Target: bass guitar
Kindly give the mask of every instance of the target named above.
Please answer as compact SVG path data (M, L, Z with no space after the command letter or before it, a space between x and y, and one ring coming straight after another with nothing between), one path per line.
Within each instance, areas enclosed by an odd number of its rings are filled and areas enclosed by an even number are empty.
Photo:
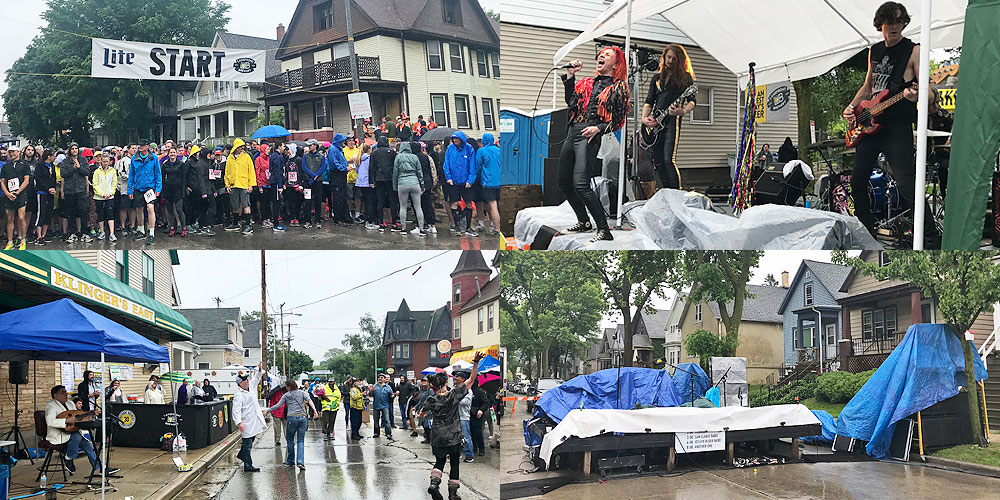
M665 127L666 121L674 116L669 114L669 109L675 106L680 106L685 99L697 93L699 89L697 83L694 83L682 92L682 93L672 104L665 109L654 109L651 115L657 122L656 126L652 127L643 125L640 130L640 146L645 150L650 149L655 143L659 134Z
M76 432L81 429L76 424L93 419L96 415L96 411L70 410L59 413L56 418L60 419L64 419L71 416L76 420L73 424L67 424L65 428L66 431L71 433Z
M846 136L846 145L853 148L864 136L876 133L881 129L881 125L877 122L876 118L892 106L904 100L904 92L900 92L890 97L890 89L885 89L869 100L863 101L854 108L854 119L850 121ZM917 88L915 83L913 88Z

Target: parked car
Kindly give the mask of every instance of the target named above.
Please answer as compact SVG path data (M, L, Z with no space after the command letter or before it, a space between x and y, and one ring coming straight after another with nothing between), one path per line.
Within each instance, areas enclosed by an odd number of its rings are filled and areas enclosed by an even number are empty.
M549 390L559 386L564 382L563 380L554 378L543 378L538 380L535 386L529 391L528 395L533 396L540 396ZM535 401L528 401L528 411L533 412L534 405Z

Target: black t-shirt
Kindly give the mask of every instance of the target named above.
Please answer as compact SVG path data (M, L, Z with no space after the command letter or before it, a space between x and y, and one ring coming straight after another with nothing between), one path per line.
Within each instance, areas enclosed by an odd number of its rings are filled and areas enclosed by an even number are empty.
M0 169L0 175L8 192L13 192L17 189L21 188L25 176L30 176L30 167L27 161L21 160L6 162ZM17 188L12 189L11 181L16 179ZM27 188L20 194L23 195L27 192Z
M887 47L884 41L871 46L870 59L872 75L872 97L884 90L888 89L890 96L900 93L913 83L904 81L905 70L915 45L909 38L903 38L900 42L891 47ZM877 120L882 124L898 122L916 123L916 103L904 100L888 108Z
M649 89L645 103L659 110L667 109L689 86L693 84L693 80L689 75L685 75L685 80L682 85L669 79L664 88L660 89L660 80L659 73L653 77L653 81L649 84ZM695 96L691 95L684 99L682 106L688 102L696 102Z

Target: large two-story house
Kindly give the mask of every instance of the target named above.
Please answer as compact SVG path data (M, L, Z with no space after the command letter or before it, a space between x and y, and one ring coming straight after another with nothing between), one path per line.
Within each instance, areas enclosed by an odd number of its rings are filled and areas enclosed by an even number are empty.
M500 89L500 40L498 24L488 17L476 0L351 0L350 7L360 91L368 92L375 122L388 115L392 121L398 115L433 117L437 124L456 128L475 138L497 127ZM266 79L271 83L264 98L266 107L284 107L286 125L294 139L316 138L329 141L335 132L348 132L353 128L347 94L353 89L344 2L329 0L300 0L277 53L281 72Z
M451 305L446 305L431 311L411 311L405 299L403 298L397 310L387 312L384 325L382 346L386 349L386 363L388 367L393 367L396 372L394 376L405 374L412 378L428 367L447 367L451 358L441 356L437 346L439 341L450 338L451 314Z
M841 308L838 300L847 296L844 286L853 271L851 267L803 259L789 286L787 271L782 273L783 285L789 288L777 312L783 317L784 366L808 365L809 370L828 371L839 369L839 355L841 334L843 330Z

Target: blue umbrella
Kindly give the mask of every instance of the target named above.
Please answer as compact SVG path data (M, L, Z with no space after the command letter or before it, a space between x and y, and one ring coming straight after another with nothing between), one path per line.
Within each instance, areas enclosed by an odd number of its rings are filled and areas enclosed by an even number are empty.
M496 368L499 368L500 364L499 360L497 358L487 355L480 361L478 370L481 372L489 371Z
M291 135L287 129L279 125L267 125L256 130L251 137L251 139L270 138L285 137Z

